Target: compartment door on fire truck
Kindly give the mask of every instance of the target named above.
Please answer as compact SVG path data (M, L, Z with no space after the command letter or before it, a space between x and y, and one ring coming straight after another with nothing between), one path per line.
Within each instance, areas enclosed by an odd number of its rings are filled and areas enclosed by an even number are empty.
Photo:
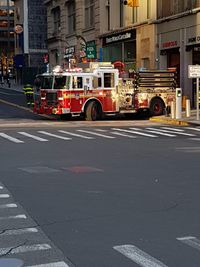
M74 113L80 113L83 103L84 95L83 78L80 74L73 74L72 76L72 80L71 97L71 112Z
M117 73L114 71L110 71L112 72L104 72L103 75L103 89L104 93L103 96L104 96L102 100L103 106L103 110L109 112L115 112L116 110L116 85Z

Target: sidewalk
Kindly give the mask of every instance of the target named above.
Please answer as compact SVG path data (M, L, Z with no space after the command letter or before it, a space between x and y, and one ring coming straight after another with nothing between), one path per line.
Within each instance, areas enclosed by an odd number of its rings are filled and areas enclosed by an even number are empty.
M2 85L2 88L13 90L21 92L23 92L23 85L22 85L15 83L12 79L11 81L10 88L6 82Z
M175 125L190 126L188 125L195 126L200 126L200 120L197 120L197 111L195 110L191 110L191 114L190 117L186 117L186 112L183 111L182 114L182 118L180 119L173 119L170 117L171 115L168 116L164 115L150 118L150 121L155 121L163 123L166 123L170 124ZM200 114L200 112L198 113ZM198 116L200 117L200 115Z

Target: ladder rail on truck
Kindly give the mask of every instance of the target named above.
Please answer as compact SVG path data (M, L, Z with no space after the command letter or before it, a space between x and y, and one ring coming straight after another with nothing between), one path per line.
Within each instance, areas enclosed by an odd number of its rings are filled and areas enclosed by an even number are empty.
M137 72L137 77L137 88L138 92L137 96L138 100L138 110L148 110L151 116L156 116L163 115L167 110L169 111L171 106L171 102L175 100L175 92L177 84L176 83L176 72L169 70L145 70Z

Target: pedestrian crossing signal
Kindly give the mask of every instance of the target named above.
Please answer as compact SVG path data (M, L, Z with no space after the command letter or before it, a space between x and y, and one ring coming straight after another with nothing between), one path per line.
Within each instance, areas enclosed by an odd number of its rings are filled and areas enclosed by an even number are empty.
M130 7L139 7L139 0L124 0L123 4L124 2L124 5L126 5Z

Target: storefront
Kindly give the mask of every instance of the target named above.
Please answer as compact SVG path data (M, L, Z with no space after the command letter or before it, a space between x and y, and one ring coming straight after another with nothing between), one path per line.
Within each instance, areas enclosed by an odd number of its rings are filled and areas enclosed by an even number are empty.
M132 30L119 32L107 35L102 38L102 45L103 61L115 62L118 61L124 62L126 71L127 70L131 69L135 69L136 65L136 30L134 29Z
M179 30L175 30L177 31L173 31L165 33L160 34L160 45L159 43L160 51L160 68L166 69L167 68L176 68L177 72L177 82L179 87L180 85L180 37L179 39L180 34Z
M186 49L187 53L190 53L191 55L192 62L191 65L200 65L200 25L194 25L196 26L188 27L186 30ZM196 79L192 79L192 106L195 106L196 100Z

